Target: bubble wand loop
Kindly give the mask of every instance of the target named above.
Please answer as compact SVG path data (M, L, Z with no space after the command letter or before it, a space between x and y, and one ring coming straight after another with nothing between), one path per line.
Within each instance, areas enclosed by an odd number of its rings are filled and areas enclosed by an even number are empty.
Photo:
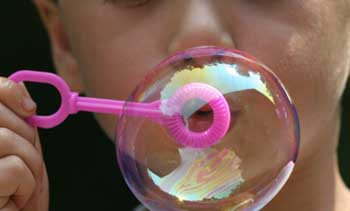
M121 115L123 111L126 115L133 116L141 116L163 125L166 125L170 133L175 139L179 143L186 146L196 148L206 148L218 142L226 133L229 127L230 121L230 109L225 99L221 93L212 86L202 83L190 83L177 90L171 98L165 102L159 100L149 103L128 102L128 108L123 110L124 101L83 97L79 96L78 93L72 92L64 80L57 75L51 73L25 70L14 73L8 78L16 82L20 82L24 81L41 83L53 85L58 91L61 97L61 104L57 112L48 116L32 116L27 121L33 125L44 128L52 128L62 123L70 114L74 114L81 111ZM214 119L210 128L202 132L195 132L188 129L183 122L181 113L183 105L193 99L199 99L210 104L214 114ZM171 115L165 114L160 109L160 103L164 103L166 106L171 107Z

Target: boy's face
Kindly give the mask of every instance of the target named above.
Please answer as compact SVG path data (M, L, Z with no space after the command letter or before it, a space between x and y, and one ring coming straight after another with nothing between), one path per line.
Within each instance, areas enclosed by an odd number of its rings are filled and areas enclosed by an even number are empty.
M302 155L307 156L312 149L317 150L320 143L312 141L327 135L329 131L334 130L334 118L336 118L340 99L349 74L350 62L350 1L344 0L233 0L175 0L61 0L58 9L45 0L36 0L50 33L55 62L58 70L74 88L83 90L90 95L104 98L125 99L131 92L147 71L168 56L179 50L202 45L214 45L235 48L246 52L256 57L272 69L284 83L295 103L301 119L302 143ZM114 137L115 123L114 117L98 116L98 118L111 137Z

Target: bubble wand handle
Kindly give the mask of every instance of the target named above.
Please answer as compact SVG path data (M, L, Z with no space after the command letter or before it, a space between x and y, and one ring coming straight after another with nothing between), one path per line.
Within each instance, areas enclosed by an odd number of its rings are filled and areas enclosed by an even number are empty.
M57 112L51 115L46 116L34 115L26 120L32 125L43 128L52 128L62 123L70 114L74 114L80 111L85 111L92 112L113 114L120 115L123 111L123 106L126 101L82 97L77 94L79 93L71 92L69 87L63 79L57 75L52 73L27 70L24 70L15 72L8 79L18 82L33 82L53 85L59 92L61 99L61 103ZM160 121L161 112L156 107L160 102L150 103L143 103L129 102L132 104L128 110L123 112L129 115L138 116L145 116L153 119L158 122Z
M165 124L162 120L162 115L163 115L159 109L160 101L156 101L149 103L128 102L116 100L103 99L86 97L82 97L78 96L74 104L75 104L74 108L76 109L75 113L79 111L83 111L99 113L112 114L121 115L123 112L129 116L139 116L146 117L160 124ZM125 107L124 106L126 102L129 106Z
M15 72L8 79L18 82L26 81L53 85L59 92L61 99L61 105L56 113L46 116L35 115L27 119L28 123L35 126L43 128L52 128L62 123L70 114L74 114L80 111L114 114L119 115L124 114L130 116L136 116L145 117L154 121L160 124L165 124L169 131L176 141L183 145L196 148L203 148L208 147L216 143L225 136L230 124L230 109L225 99L219 91L208 85L200 83L190 83L177 90L169 100L159 100L149 103L129 102L115 100L84 97L79 96L77 92L71 92L70 88L62 78L53 73L25 70ZM187 102L195 98L199 98L210 105L214 114L213 122L210 128L202 132L195 132L188 129L184 123L181 113L183 108ZM127 102L128 106L123 106ZM163 105L163 111L161 108Z

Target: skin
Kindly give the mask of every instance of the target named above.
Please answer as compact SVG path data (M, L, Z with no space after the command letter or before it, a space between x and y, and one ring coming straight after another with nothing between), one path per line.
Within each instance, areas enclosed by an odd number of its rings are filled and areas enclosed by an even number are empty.
M0 209L5 211L24 210L48 210L48 179L43 159L39 137L36 129L28 125L23 119L35 114L36 105L31 99L28 93L23 85L14 83L5 78L0 78L0 111L2 114L0 118Z
M187 0L167 1L156 0L146 1L115 1L91 0L77 1L61 0L58 5L47 0L34 0L51 39L52 51L57 70L70 85L73 90L84 92L91 96L116 99L125 99L145 74L145 70L150 69L166 57L180 50L201 45L212 45L236 48L255 56L274 71L284 83L298 109L301 123L301 147L297 166L292 176L282 191L264 210L268 211L283 210L288 211L303 210L345 211L350 209L350 194L340 177L336 157L336 149L338 140L340 100L349 76L350 64L350 0L299 0L263 1L259 0L245 1L240 0L234 1ZM25 111L18 100L26 95L22 86L11 83L6 79L0 79L0 93L1 107L6 113L0 120L0 145L5 145L0 152L0 190L8 190L0 193L0 210L17 210L15 206L24 210L47 210L48 190L46 174L35 129L25 124L22 119L34 113L35 107ZM110 116L98 115L97 119L110 137L114 136L115 118ZM24 179L16 181L9 180L15 175L19 175ZM16 143L10 142L9 139L17 139Z

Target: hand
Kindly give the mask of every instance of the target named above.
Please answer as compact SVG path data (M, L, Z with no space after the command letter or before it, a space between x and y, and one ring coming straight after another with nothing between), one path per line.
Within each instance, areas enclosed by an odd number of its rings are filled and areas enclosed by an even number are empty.
M36 105L31 99L26 89L23 84L18 84L6 78L0 78L0 211L48 211L48 179L45 166L42 155L41 146L38 134L37 129L27 124L24 119L33 115L36 110Z

